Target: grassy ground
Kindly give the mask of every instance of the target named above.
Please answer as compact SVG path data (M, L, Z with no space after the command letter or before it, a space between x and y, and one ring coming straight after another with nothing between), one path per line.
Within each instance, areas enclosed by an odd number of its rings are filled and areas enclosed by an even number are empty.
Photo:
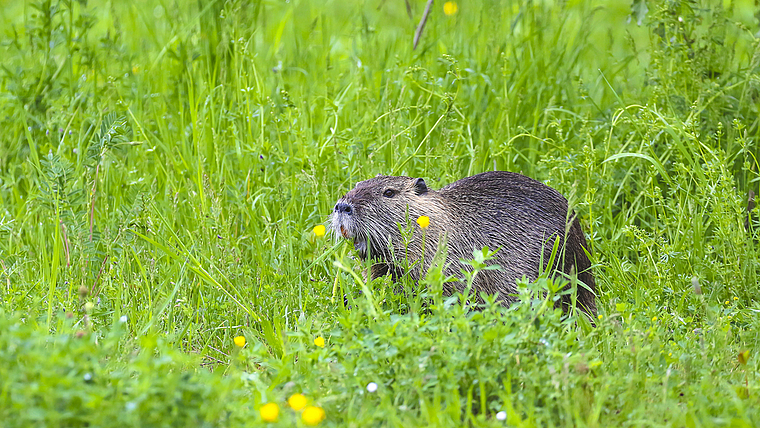
M758 190L760 119L760 45L757 7L751 1L610 2L602 1L462 2L451 16L436 2L417 50L411 49L415 26L424 9L423 1L378 0L367 2L293 0L289 2L197 1L5 2L0 9L0 314L0 419L23 426L146 426L181 425L233 426L263 423L261 405L276 402L281 426L307 423L284 402L298 391L326 412L325 426L760 426L758 256L759 222L751 200ZM564 319L539 297L552 281L523 284L521 302L508 311L493 306L475 313L440 297L440 278L430 277L416 298L393 294L387 280L362 284L349 247L313 235L313 227L324 223L336 199L357 182L378 173L419 176L436 188L468 175L495 169L523 172L562 191L578 211L593 253L600 308L596 329ZM248 339L244 349L232 344L239 334ZM425 295L436 302L422 310Z

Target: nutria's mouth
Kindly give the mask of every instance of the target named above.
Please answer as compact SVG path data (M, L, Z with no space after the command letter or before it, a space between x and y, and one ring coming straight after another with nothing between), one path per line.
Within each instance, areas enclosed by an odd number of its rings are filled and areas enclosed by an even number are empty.
M354 249L358 252L360 257L362 260L366 259L367 249L366 241L365 241L357 236L353 241L354 245Z
M361 259L365 259L367 255L367 238L360 233L355 232L357 226L350 221L352 220L338 214L332 218L332 227L335 233L352 242L354 249L358 252Z
M353 237L344 226L340 226L340 232L343 237L348 240L352 242L354 249L358 252L361 259L365 259L367 252L367 247L366 238L362 234L358 234Z

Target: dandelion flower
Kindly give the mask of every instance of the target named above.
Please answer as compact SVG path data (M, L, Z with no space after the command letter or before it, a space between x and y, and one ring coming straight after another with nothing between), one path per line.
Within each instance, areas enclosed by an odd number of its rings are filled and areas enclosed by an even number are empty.
M324 410L320 407L313 406L309 406L304 409L302 414L302 418L305 424L310 426L314 426L320 423L325 418L325 414Z
M374 382L370 382L366 387L367 391L371 393L373 393L377 391L378 387L378 385Z
M601 314L599 314L598 317L599 320L602 320L603 319L603 315Z
M740 299L736 296L734 296L733 299L734 300L736 301Z
M501 411L496 414L496 419L502 421L506 419L507 415L505 411Z
M429 217L424 215L419 217L418 216L417 222L419 226L423 229L427 229L429 225L430 221Z
M244 336L238 336L233 339L236 346L243 348L242 347L246 345L246 340Z
M458 7L457 3L452 1L449 1L444 3L443 10L444 10L444 14L448 16L452 16L458 12Z
M324 348L325 344L325 339L321 336L319 336L314 339L314 344L319 347L322 348Z
M307 401L306 397L302 394L298 393L293 395L288 399L288 403L291 408L296 411L299 411L306 407Z
M652 322L654 322L658 320L658 318L659 317L655 316L653 317L652 318Z
M279 413L279 406L275 403L268 403L261 407L259 411L261 416L264 421L269 422L273 422L277 420Z
M322 237L324 236L326 232L326 228L325 226L320 224L314 227L313 232L317 237Z

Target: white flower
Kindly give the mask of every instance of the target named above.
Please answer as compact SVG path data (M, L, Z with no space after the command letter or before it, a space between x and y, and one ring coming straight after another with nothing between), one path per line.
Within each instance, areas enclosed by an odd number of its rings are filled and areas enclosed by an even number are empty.
M127 317L126 315L122 315L119 319L120 322L122 323L126 323L127 321Z
M506 419L507 415L505 411L501 411L496 414L496 419L502 421Z
M373 393L378 390L378 385L374 382L370 382L367 386L366 388L368 392Z

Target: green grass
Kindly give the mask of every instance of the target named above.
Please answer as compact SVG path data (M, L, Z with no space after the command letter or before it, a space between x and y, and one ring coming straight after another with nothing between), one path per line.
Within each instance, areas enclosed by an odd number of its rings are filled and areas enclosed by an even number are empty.
M436 2L417 50L411 42L425 2L411 1L411 20L403 1L192 1L48 2L0 2L0 387L0 420L20 426L238 426L263 423L258 408L268 401L281 405L280 426L302 424L284 401L298 391L326 410L327 426L759 426L760 265L758 212L749 201L758 191L760 119L760 44L757 6L750 1L610 2L462 2L456 15L443 15L443 2ZM563 192L578 212L592 251L600 317L595 328L561 317L540 295L557 286L546 279L521 286L522 300L508 311L494 306L474 313L440 295L441 278L431 275L416 293L395 294L387 279L364 283L349 246L314 237L312 227L325 222L336 199L359 181L380 173L423 177L435 188L472 174L495 169L523 172ZM241 351L232 342L240 334L249 342ZM324 349L313 345L319 335L327 339ZM380 385L376 393L365 391L370 381ZM737 356L749 350L746 365Z

